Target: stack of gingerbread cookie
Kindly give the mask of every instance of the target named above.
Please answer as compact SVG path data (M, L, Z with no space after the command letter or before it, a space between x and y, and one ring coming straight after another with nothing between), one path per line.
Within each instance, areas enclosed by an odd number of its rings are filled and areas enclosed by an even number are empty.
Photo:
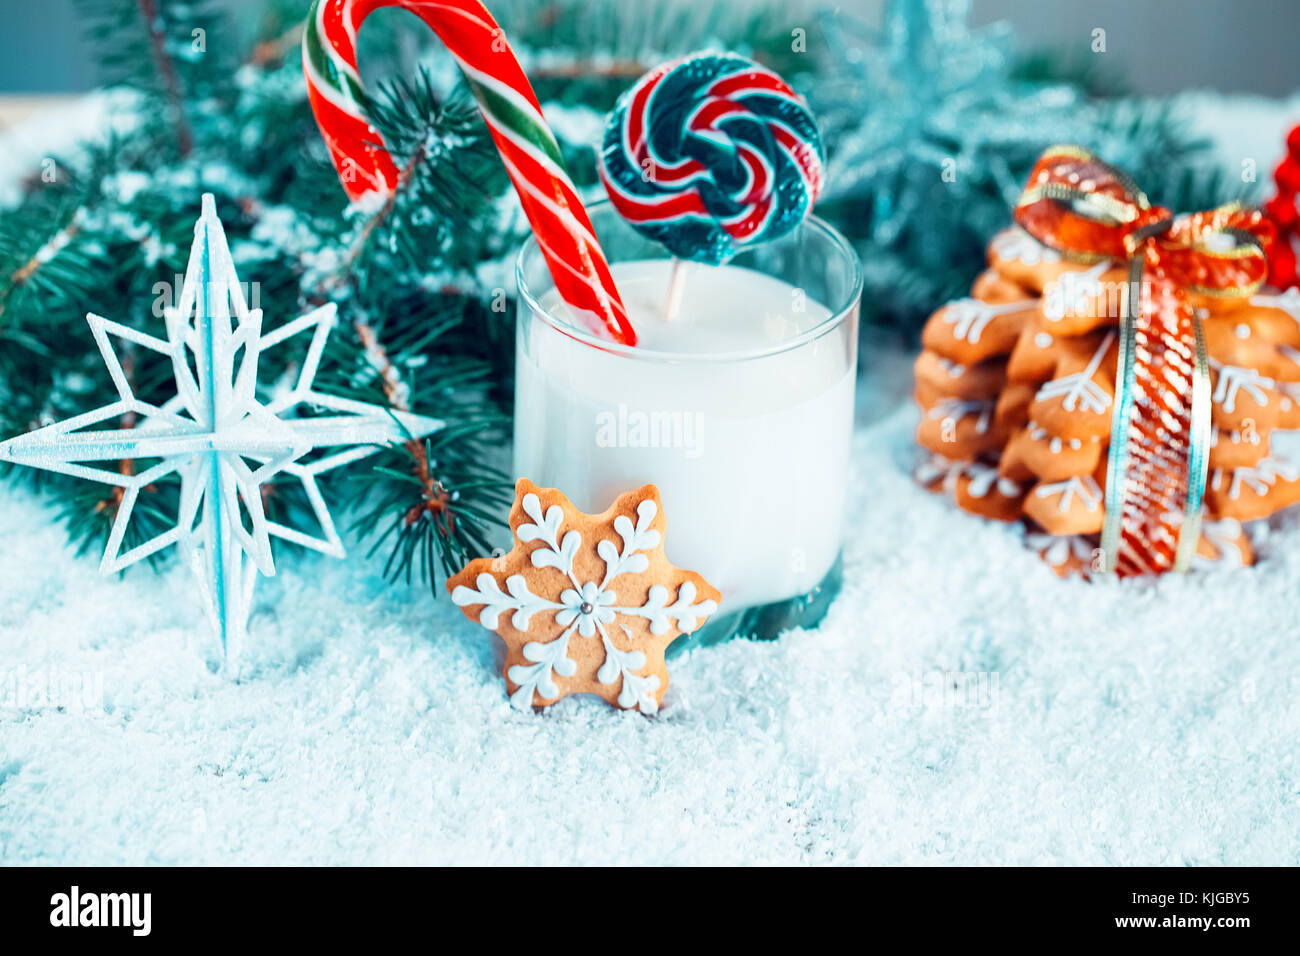
M915 396L922 410L917 442L928 452L916 475L927 486L950 493L966 511L1001 520L1025 520L1031 528L1030 541L1060 574L1091 571L1104 518L1104 494L1118 351L1119 318L1125 306L1128 275L1122 262L1070 262L1017 226L999 233L989 246L989 268L976 279L970 297L945 305L928 320L915 366ZM1197 562L1250 563L1254 558L1240 522L1260 518L1300 500L1300 468L1274 455L1271 440L1275 430L1300 428L1300 292L1293 289L1282 295L1259 294L1243 299L1193 299L1204 329L1212 387L1212 429L1205 515Z

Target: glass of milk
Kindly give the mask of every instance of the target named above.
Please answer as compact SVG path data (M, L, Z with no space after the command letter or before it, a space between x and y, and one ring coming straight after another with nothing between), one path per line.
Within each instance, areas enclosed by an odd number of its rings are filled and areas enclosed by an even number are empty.
M819 623L840 587L844 515L854 404L861 270L856 254L836 231L814 216L782 239L747 250L724 267L674 261L661 246L636 232L605 202L588 209L639 338L632 348L597 337L561 302L534 236L525 243L515 266L519 293L513 470L541 486L557 488L582 510L599 514L620 494L651 482L660 488L667 522L666 555L675 565L702 573L724 595L718 613L702 629L674 644L709 643L734 635L771 639L787 628ZM667 316L670 281L675 267L682 269L676 315Z

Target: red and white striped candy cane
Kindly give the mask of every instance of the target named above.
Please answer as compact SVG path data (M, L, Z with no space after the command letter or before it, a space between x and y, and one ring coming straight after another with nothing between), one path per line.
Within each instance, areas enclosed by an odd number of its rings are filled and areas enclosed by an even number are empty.
M303 65L311 105L345 190L354 201L372 192L390 194L398 183L398 172L361 106L364 95L357 66L356 39L363 20L380 7L399 7L418 15L437 35L461 67L485 119L543 253L559 294L570 307L589 320L593 328L624 344L634 345L636 337L585 209L568 174L555 139L543 117L533 89L497 23L478 0L314 0L303 41Z

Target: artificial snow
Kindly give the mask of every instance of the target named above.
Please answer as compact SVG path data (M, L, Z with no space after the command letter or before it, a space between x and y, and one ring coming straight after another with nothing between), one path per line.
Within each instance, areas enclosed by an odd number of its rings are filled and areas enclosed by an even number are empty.
M511 710L490 634L466 620L444 595L386 585L358 545L347 562L283 558L254 605L247 658L234 679L225 676L187 569L101 579L95 555L73 556L51 510L24 491L0 495L0 859L11 864L645 863L1292 864L1299 862L1300 619L1300 516L1281 516L1260 537L1258 566L1141 583L1059 581L1013 528L969 516L912 481L914 411L906 397L907 354L873 347L860 389L844 591L823 627L766 643L735 641L674 658L663 709L655 718L613 710L595 698L568 698L541 715Z
M28 492L0 487L0 862L85 864L312 863L631 863L1300 864L1300 507L1257 530L1258 565L1149 582L1060 582L1011 527L971 517L914 484L910 355L875 343L864 351L843 593L823 627L762 644L736 641L673 658L663 709L655 718L612 710L595 698L566 699L541 715L511 709L490 636L441 596L387 584L356 542L348 560L280 557L277 576L259 586L244 666L227 678L188 568L101 579L97 554L74 556L53 510ZM1292 109L1274 103L1266 118L1234 121L1235 98L1219 101L1227 117L1212 130L1234 172L1241 163L1235 141L1248 125L1261 171L1270 169ZM6 155L44 156L55 131L75 137L77 123L51 114L37 137L27 125L2 137ZM774 476L773 511L780 513L780 475Z

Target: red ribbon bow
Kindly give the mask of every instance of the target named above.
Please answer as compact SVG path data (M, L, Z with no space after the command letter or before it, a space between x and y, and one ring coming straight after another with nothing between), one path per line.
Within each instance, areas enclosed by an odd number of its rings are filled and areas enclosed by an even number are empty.
M1169 210L1153 205L1128 177L1080 147L1060 146L1048 149L1037 162L1015 212L1016 221L1037 240L1075 261L1119 260L1129 264L1129 281L1121 298L1120 343L1106 487L1106 519L1101 541L1102 570L1128 575L1188 569L1199 538L1201 507L1206 477L1210 415L1208 368L1197 306L1252 295L1268 277L1267 253L1276 236L1274 226L1260 212L1232 205L1175 218Z

